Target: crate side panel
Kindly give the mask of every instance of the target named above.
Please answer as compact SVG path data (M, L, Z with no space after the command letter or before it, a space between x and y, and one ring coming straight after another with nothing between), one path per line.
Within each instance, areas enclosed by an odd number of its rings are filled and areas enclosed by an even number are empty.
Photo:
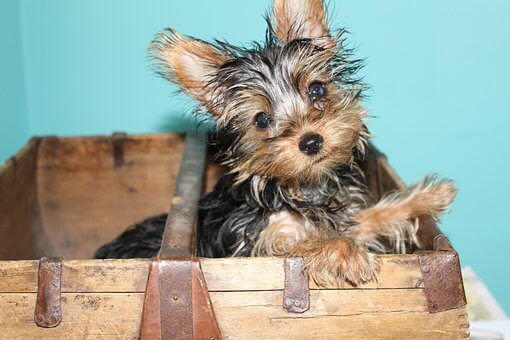
M263 339L307 339L311 338L332 339L398 339L402 338L423 339L446 339L467 338L469 334L467 316L464 308L436 314L428 313L425 296L422 289L385 289L381 290L317 290L311 292L310 310L302 314L287 313L282 307L282 292L219 292L211 293L212 302L224 338Z
M64 260L63 265L62 290L66 292L144 292L148 276L149 260L141 259L130 259L128 260ZM215 259L201 259L201 265L209 291L243 291L282 290L284 285L284 260L280 258L237 258ZM382 256L382 270L379 276L379 282L371 282L355 287L348 285L340 287L345 290L387 288L423 288L423 279L419 266L417 256L413 255ZM0 292L35 292L37 288L37 275L38 261L0 261ZM311 281L311 289L319 289Z
M62 292L145 292L149 268L149 261L144 259L130 259L128 260L66 260L63 262L62 275ZM38 261L0 261L0 292L7 293L33 293L37 291L37 281Z
M37 327L33 320L36 294L32 293L14 293L8 294L0 293L0 339L29 338L66 338L109 339L113 338L134 339L138 336L144 297L143 293L62 293L62 311L63 319L59 326L52 328L43 328Z
M311 310L302 314L294 314L284 311L281 306L282 292L270 291L246 292L211 292L212 303L224 338L259 339L263 338L280 339L297 338L338 338L359 339L388 338L439 339L466 338L469 332L466 311L461 309L430 315L426 310L426 302L421 289L408 290L398 289L385 290L358 290L342 291L324 290L311 292ZM38 328L33 321L33 311L36 297L36 293L0 293L0 320L1 338L10 339L18 337L32 338L36 337L59 338L71 336L93 338L137 338L143 305L143 293L62 293L63 321L58 327L51 329Z
M283 289L284 281L284 259L272 257L264 258L235 258L213 259L202 259L201 264L208 287L210 291L268 290ZM340 288L344 289L402 288L423 288L423 279L417 255L382 255L381 260L381 269L378 282L369 282L356 287L346 284ZM310 284L310 289L319 289L312 280ZM339 287L321 287L328 289Z
M15 259L25 259L30 258L34 255L35 242L33 233L38 221L36 208L36 179L35 172L37 161L37 154L38 140L33 139L15 156L8 160L4 165L0 165L0 260Z
M67 258L91 258L98 247L116 237L130 225L151 216L166 212L169 206L181 158L183 146L183 138L179 135L157 135L140 137L130 136L118 143L115 151L113 139L108 137L62 139L58 138L45 139L41 142L38 168L39 200L39 209L46 237L50 240L50 245L45 254L49 253ZM121 164L114 162L115 154L119 154L119 143L122 157Z

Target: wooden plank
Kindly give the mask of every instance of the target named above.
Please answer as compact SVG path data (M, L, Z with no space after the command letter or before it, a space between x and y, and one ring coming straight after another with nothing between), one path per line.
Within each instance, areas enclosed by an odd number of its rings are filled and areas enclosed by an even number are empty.
M466 312L462 309L429 315L426 300L422 289L386 289L382 290L319 290L311 291L310 311L300 314L287 313L281 306L282 293L277 291L241 292L211 292L211 298L224 338L247 339L307 339L311 338L350 339L440 339L467 338L469 332Z
M183 154L168 217L166 221L165 228L158 257L163 258L187 258L196 257L196 223L198 211L198 205L202 191L207 145L206 135L203 133L187 133Z
M67 260L63 262L62 283L62 292L145 292L148 273L148 269L149 261L144 259L132 259L128 260ZM37 292L37 279L38 261L4 261L0 263L0 292Z
M130 225L151 216L166 212L169 207L182 154L183 136L171 134L149 136L128 136L124 139L114 139L110 136L79 138L46 138L41 141L37 174L39 210L44 230L44 235L50 242L49 246L36 256L49 255L70 258L91 258L98 247L116 237ZM123 155L123 165L115 164L114 154Z
M426 310L426 300L421 289L389 289L385 290L356 290L346 291L324 290L311 292L311 309L303 314L287 313L281 306L282 293L277 291L239 292L217 292L211 293L212 304L218 319L222 334L225 339L291 339L318 338L376 339L399 338L428 339L446 339L468 337L467 318L464 309L435 314L429 314ZM2 293L0 297L0 320L1 338L10 339L18 337L34 338L38 337L137 338L143 302L143 293L64 293L62 301L63 313L63 321L59 327L51 329L44 329L36 327L33 320L34 293Z
M36 174L37 152L39 140L33 138L16 156L11 158L4 164L0 164L0 260L4 259L28 259L33 257L36 246L34 231L32 225L37 223L36 202Z
M270 318L308 318L322 316L350 316L363 313L367 314L383 312L393 313L398 312L428 312L427 301L423 289L387 289L379 290L369 289L363 290L310 290L310 309L303 313L290 313L282 308L283 291L249 291L211 292L210 294L216 313L225 314L235 314L236 310L248 312L253 309L262 313Z
M63 275L62 292L144 292L147 280L149 261L144 259L132 259L128 260L66 260L63 264ZM202 267L209 291L277 290L282 290L284 281L284 263L282 258L237 258L215 259L201 259ZM422 288L422 278L417 256L413 255L384 255L382 259L382 267L379 283L369 283L358 287L346 286L341 289L398 288ZM1 261L0 266L0 292L36 292L37 270L38 261ZM311 289L318 289L311 283Z
M201 261L205 277L210 291L222 290L226 291L243 290L272 290L283 289L284 275L284 261L280 258L269 257L267 258L255 258L205 259ZM379 278L379 282L372 282L356 287L346 285L340 288L346 289L365 288L418 288L422 287L422 276L417 255L382 255L382 267ZM311 290L318 288L312 281L310 285Z
M263 313L256 313L252 310L247 313L243 311L233 312L227 316L218 313L220 328L225 339L425 339L454 339L469 338L469 333L467 316L464 310L455 310L437 314L397 312L391 313L380 312L347 316L323 316L312 318L296 318L292 317L280 318L264 318Z
M109 338L136 339L138 334L144 297L142 293L118 293L94 294L66 293L62 294L62 309L63 319L60 325L54 328L43 328L37 327L33 320L34 309L36 294L30 293L16 294L0 294L0 339L26 338L30 339L39 338L76 338L99 339Z

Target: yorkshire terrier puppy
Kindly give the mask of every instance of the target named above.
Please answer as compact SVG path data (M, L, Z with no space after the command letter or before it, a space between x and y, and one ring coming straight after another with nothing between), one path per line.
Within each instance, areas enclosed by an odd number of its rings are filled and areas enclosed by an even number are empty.
M249 256L304 256L311 275L320 284L336 284L347 281L355 285L377 278L379 267L376 253L405 252L405 245L416 244L417 218L426 215L436 218L446 210L457 192L451 181L428 177L404 191L391 193L378 202L373 202L360 167L369 134L363 120L367 116L361 104L364 87L356 75L363 62L352 57L352 50L346 47L343 30L332 33L328 28L324 5L321 0L275 0L264 44L255 44L249 48L235 46L219 41L212 43L181 35L170 29L159 35L149 49L157 61L161 74L199 102L198 114L211 113L215 123L214 142L219 149L218 156L228 170L212 191L200 200L198 254L203 257ZM95 256L100 258L151 257L156 255L161 244L165 215L143 221L100 250Z

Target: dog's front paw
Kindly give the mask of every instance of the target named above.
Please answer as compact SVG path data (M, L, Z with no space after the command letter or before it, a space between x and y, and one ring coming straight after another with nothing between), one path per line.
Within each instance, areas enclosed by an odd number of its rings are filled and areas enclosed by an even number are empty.
M352 239L345 237L333 237L331 238L313 238L307 239L302 242L295 248L294 255L304 256L306 265L310 275L317 285L322 286L338 286L346 282L356 286L366 282L378 279L378 273L380 269L380 262L376 255L370 253L363 247L354 242Z

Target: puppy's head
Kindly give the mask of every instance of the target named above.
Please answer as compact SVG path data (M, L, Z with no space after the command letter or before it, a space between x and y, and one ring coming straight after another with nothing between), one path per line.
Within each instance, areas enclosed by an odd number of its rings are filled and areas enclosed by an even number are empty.
M328 28L322 0L275 0L272 18L268 19L269 27L265 44L256 44L251 48L239 48L224 42L207 43L197 39L183 36L170 29L159 35L150 47L153 56L157 59L162 75L179 86L183 91L199 101L199 111L209 112L214 116L217 127L234 139L227 149L226 162L232 171L238 173L240 180L255 176L275 180L283 184L310 183L319 183L334 175L339 166L352 163L355 152L363 147L366 133L362 120L364 111L360 104L362 86L354 75L361 65L360 60L351 60L351 51L344 46L343 30L333 36Z

